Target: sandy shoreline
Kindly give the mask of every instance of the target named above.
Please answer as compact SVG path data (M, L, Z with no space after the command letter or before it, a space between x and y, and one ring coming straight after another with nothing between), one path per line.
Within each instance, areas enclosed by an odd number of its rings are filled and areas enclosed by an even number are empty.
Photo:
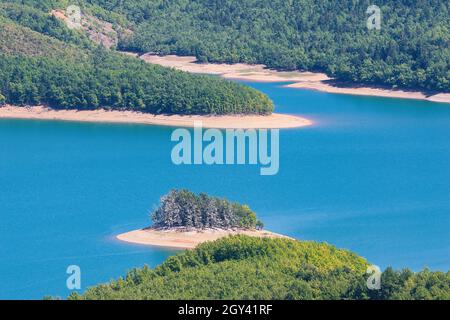
M275 113L267 116L259 115L235 115L213 116L200 116L196 115L192 116L172 115L155 115L129 111L117 111L95 110L90 111L66 110L55 110L46 108L41 106L29 107L20 107L7 105L0 108L0 118L19 119L55 120L85 122L126 123L131 123L166 126L177 127L194 127L194 122L201 121L204 128L231 129L272 129L295 128L311 125L311 121L307 119L291 115L279 114Z
M191 56L184 57L172 55L165 56L161 56L150 54L145 54L140 56L141 59L149 63L177 69L183 71L193 73L218 75L224 78L239 80L245 80L255 82L313 82L331 80L326 74L321 73L301 72L297 71L289 72L285 72L268 69L263 65L252 65L240 63L236 64L224 64L202 63L196 63L196 58Z
M297 82L299 83L288 84L283 87L314 90L323 92L339 94L343 94L365 96L371 96L391 98L411 99L445 103L450 103L450 94L442 93L434 95L428 96L421 92L417 92L398 90L394 90L366 87L340 87L334 86L325 82Z
M164 231L149 229L141 229L121 234L115 237L119 240L130 243L152 246L181 249L192 249L204 242L209 241L213 241L226 236L241 234L256 237L283 238L288 238L288 237L265 230L230 230L208 229L197 231L190 231L164 230Z
M285 86L292 88L314 90L330 93L356 95L423 100L428 101L446 103L450 103L450 93L441 93L428 96L422 92L395 90L357 86L351 87L342 87L333 85L327 82L330 78L326 74L296 71L290 72L285 72L268 69L263 65L233 64L216 64L208 63L202 64L196 63L196 57L182 57L173 55L163 56L159 56L151 54L145 54L139 57L147 62L188 72L218 75L227 79L231 79L258 82L294 82Z

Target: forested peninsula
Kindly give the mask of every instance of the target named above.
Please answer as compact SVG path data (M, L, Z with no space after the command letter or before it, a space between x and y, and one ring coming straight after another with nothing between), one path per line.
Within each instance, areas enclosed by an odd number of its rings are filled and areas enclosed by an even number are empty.
M20 4L16 1L8 1L0 4L0 104L9 104L22 106L31 105L43 105L56 109L94 110L100 108L118 110L128 110L156 114L270 114L273 110L273 104L266 95L249 87L214 77L190 74L149 64L134 58L107 49L91 41L83 31L70 29L61 21L50 13L51 8L64 5L62 1L34 1L30 0Z

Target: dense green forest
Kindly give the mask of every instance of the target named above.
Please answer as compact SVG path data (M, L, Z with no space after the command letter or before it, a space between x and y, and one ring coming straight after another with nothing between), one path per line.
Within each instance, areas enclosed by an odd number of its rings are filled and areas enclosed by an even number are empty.
M165 54L194 55L201 61L262 63L274 68L285 70L303 70L322 71L342 82L353 82L394 87L421 89L427 91L450 91L450 44L449 40L450 2L446 0L382 0L378 1L360 0L329 1L325 0L203 0L196 1L177 0L88 0L83 3L92 4L124 16L135 25L134 37L118 44L122 49ZM368 15L365 10L374 3L381 8L381 30L368 30L366 26Z
M114 29L118 31L126 29L132 32L119 38L118 49L165 54L194 55L201 61L263 63L270 67L285 70L298 70L322 71L341 82L354 83L423 90L429 92L450 92L450 41L449 37L450 3L446 0L381 0L376 3L381 9L381 30L368 30L366 26L368 15L365 10L373 3L368 0L323 1L311 0L198 0L80 0L76 1L58 0L3 0L2 15L45 35L85 48L91 46L85 35L62 28L62 23L47 14L54 8L64 9L70 4L77 4L87 13L112 23ZM261 112L266 113L272 109L270 102L255 93L235 88L229 85L212 83L208 93L219 91L212 100L217 107L216 97L227 101L212 111L211 100L198 107L187 107L187 113ZM138 106L150 102L136 90L119 105L129 109L130 101ZM166 112L180 112L178 103L174 106L168 106ZM197 97L203 93L193 92L186 100L190 102L193 95ZM240 93L234 100L229 93L236 91ZM242 107L242 101L250 101L250 107ZM135 87L140 85L131 82L128 86ZM120 88L122 96L128 89ZM235 100L241 102L238 107Z
M369 290L366 284L367 278L366 271L368 264L364 259L355 254L345 250L339 250L329 244L282 239L255 238L244 236L233 236L213 242L205 243L196 248L168 258L163 264L153 269L147 268L131 270L125 278L88 289L83 295L72 294L69 299L268 299L434 299L450 299L450 273L425 271L414 273L408 270L395 271L388 267L381 276L381 290Z
M89 40L83 32L70 30L61 21L49 14L49 8L39 9L13 3L0 3L0 96L0 103L4 102L17 105L32 105L43 104L56 109L61 108L87 109L106 108L125 110L133 110L152 113L185 114L211 114L244 113L267 114L272 112L273 105L266 95L246 86L210 76L193 75L145 63L138 59L105 49ZM39 5L45 7L45 1ZM24 1L31 4L35 1Z
M224 229L237 228L254 229L256 228L263 229L263 223L256 219L256 215L248 206L237 203L233 203L225 199L209 196L203 192L197 195L187 190L172 190L166 195L162 197L160 205L152 214L153 227L161 229L180 228L219 228Z

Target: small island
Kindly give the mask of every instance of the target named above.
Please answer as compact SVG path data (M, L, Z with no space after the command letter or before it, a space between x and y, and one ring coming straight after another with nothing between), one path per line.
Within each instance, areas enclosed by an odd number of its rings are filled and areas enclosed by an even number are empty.
M247 206L220 198L210 196L204 193L197 194L185 189L183 190L173 190L161 198L161 202L158 208L151 214L152 226L148 228L133 231L118 235L116 239L131 243L181 249L191 249L204 242L216 240L227 236L241 234L254 237L287 238L286 236L263 230L264 224L256 218L256 214Z

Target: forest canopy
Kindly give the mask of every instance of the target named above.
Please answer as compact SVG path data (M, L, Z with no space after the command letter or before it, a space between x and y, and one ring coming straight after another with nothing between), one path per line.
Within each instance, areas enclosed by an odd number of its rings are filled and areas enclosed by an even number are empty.
M115 32L131 31L118 37L117 49L162 54L195 55L200 62L259 63L281 70L300 70L325 72L339 82L418 90L431 94L435 92L450 92L450 3L446 0L384 0L377 3L381 11L381 30L368 30L366 9L373 4L370 0L352 1L299 0L204 0L196 1L174 0L75 0L70 3L80 5L83 11L111 24ZM90 60L63 68L57 64L74 56L37 63L55 72L74 73L74 78L84 83L85 94L76 89L77 81L70 85L65 80L61 86L53 79L47 79L51 89L44 91L40 88L23 89L17 82L22 81L28 86L30 77L21 74L37 74L41 72L34 61L24 61L26 70L14 70L4 75L0 88L8 103L24 104L37 102L57 107L63 101L61 108L92 108L105 107L157 113L215 114L234 113L248 113L265 114L273 112L273 104L266 96L247 87L204 76L186 76L170 72L166 73L128 58L120 58L108 51L109 62ZM95 46L84 33L66 29L63 23L48 13L55 9L63 10L70 4L67 0L7 0L0 4L0 20L26 27L46 37L41 43L54 39L75 46L89 57ZM142 70L144 76L133 80L136 70ZM24 44L16 40L14 43L22 53ZM9 50L7 54L16 56L17 52ZM132 71L128 71L124 64L131 66ZM31 53L36 46L29 45ZM111 66L111 60L120 67ZM11 79L13 85L5 87ZM50 50L46 55L53 56Z
M246 205L231 202L227 200L210 196L204 193L197 195L185 189L183 190L173 190L161 198L161 202L159 207L152 213L153 228L161 229L182 228L192 228L199 229L212 228L229 229L234 228L253 229L257 228L262 229L264 224L256 218L256 214Z
M301 0L201 0L197 1L175 0L144 0L138 1L106 0L89 0L88 3L121 15L134 24L135 32L132 38L126 38L118 44L121 49L164 54L195 55L200 61L235 63L240 62L265 64L269 67L284 70L322 71L342 82L353 82L403 88L450 92L450 2L446 0L386 0L374 2L367 0L353 1ZM366 12L369 6L375 4L381 9L381 30L367 30L367 20L369 16Z
M398 271L388 268L381 274L381 290L368 290L367 285L367 261L354 253L323 243L309 242L286 239L254 238L240 235L202 244L196 248L168 258L163 264L153 269L148 267L132 270L124 278L90 288L82 295L74 293L68 299L145 299L149 300L172 299L222 299L271 300L288 299L292 300L349 299L373 300L450 299L450 272L432 272L426 269L417 273L407 270Z

